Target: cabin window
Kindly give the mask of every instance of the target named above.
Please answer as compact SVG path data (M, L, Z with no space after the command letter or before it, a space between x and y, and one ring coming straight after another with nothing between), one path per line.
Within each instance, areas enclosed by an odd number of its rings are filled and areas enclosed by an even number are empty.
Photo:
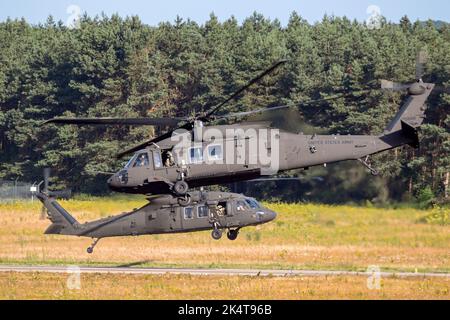
M228 214L227 209L227 203L225 202L219 202L217 206L218 212L219 212L218 214L222 216Z
M135 162L134 163L133 167L141 167L148 166L149 164L149 158L147 153L145 152L138 154L138 155Z
M206 206L198 206L197 209L197 214L198 218L203 218L208 217L209 211L208 207Z
M162 164L161 155L159 151L153 151L153 155L154 167L157 168L161 168L162 166Z
M195 147L190 149L190 163L201 163L203 160L203 151L202 147Z
M164 150L162 153L162 162L165 168L166 167L171 167L175 166L175 162L174 157L171 151L169 150Z
M184 210L184 219L193 219L193 208L191 207L185 207Z
M222 160L222 146L220 145L212 145L208 147L208 155L210 160Z

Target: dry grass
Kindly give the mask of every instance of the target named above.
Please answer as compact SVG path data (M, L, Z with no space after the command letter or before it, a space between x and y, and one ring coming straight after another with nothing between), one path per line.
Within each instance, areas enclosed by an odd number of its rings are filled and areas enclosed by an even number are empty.
M377 265L383 270L450 271L450 226L433 225L416 222L430 212L406 208L396 210L342 206L269 204L271 208L279 213L277 220L259 227L243 229L237 241L231 242L225 238L219 241L212 240L208 232L184 234L102 239L92 256L84 252L91 239L62 236L46 236L42 234L50 222L39 219L40 204L0 204L0 263L53 264L97 264L118 265L132 263L149 266L235 267L339 269L366 270L368 265ZM145 200L124 200L104 199L100 201L62 201L63 205L81 222L139 207Z
M174 275L157 276L151 275L83 274L80 280L81 286L79 290L67 289L67 275L63 274L33 273L0 273L0 299L263 299L417 299L450 299L450 279L382 279L380 289L368 290L366 277L292 277L286 278L264 277L204 276Z

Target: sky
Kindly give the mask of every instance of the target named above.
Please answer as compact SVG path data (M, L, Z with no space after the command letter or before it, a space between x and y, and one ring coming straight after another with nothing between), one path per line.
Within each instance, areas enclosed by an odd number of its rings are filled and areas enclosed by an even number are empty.
M121 16L138 15L143 22L150 25L156 25L160 22L169 21L174 21L177 15L185 19L189 18L201 24L207 20L212 11L222 22L233 15L240 22L255 11L272 19L277 18L285 26L292 11L296 11L311 23L321 20L324 14L339 16L343 16L360 21L367 21L370 16L379 12L390 21L398 22L403 15L407 14L411 21L432 19L450 22L450 1L442 0L303 0L172 0L71 0L0 0L0 21L4 21L8 18L24 18L29 22L35 24L45 21L48 15L52 15L55 19L70 23L78 12L86 12L91 16L99 15L103 12L110 15L118 12Z

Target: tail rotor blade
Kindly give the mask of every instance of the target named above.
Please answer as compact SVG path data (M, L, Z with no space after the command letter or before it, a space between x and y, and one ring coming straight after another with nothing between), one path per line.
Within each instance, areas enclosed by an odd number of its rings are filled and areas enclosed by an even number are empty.
M44 168L43 172L44 182L44 187L43 191L46 193L48 193L49 184L50 172L50 168Z
M49 168L44 168L43 171L44 184L43 191L44 193L49 194L49 181L51 169ZM43 204L41 208L40 219L43 220L46 218L47 210Z
M381 80L381 87L383 90L398 91L407 90L410 86L409 84L405 84L397 83L392 81L386 80L382 79L384 80Z
M416 80L421 80L424 74L424 66L426 63L428 59L428 55L427 51L423 50L420 50L418 54L416 60Z

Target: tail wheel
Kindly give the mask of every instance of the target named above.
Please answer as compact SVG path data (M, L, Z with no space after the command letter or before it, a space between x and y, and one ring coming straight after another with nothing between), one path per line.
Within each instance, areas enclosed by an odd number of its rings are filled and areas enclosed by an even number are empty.
M185 181L181 180L175 183L173 187L173 190L176 195L181 196L186 195L186 194L188 191L189 187L187 183Z
M87 248L87 252L88 254L92 254L94 249L94 248L100 240L100 238L98 238L94 240L90 247Z

